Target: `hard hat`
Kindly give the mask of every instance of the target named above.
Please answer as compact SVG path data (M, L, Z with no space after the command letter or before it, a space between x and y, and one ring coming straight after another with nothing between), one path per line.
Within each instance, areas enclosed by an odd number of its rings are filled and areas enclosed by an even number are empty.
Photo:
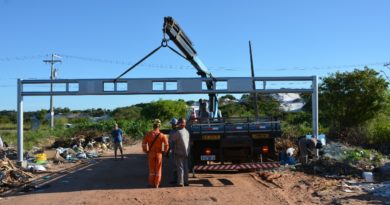
M170 124L175 125L177 124L178 120L176 118L172 118L170 122Z
M159 119L155 119L153 122L154 125L159 124L161 124L161 121Z

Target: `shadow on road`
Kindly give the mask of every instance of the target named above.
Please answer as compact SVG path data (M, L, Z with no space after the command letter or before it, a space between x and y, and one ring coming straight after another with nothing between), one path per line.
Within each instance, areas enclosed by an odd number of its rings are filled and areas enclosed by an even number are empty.
M11 195L23 195L49 193L72 192L94 190L136 189L142 189L147 188L148 167L147 162L147 154L126 154L124 160L116 160L111 157L103 157L81 166L74 170L64 174L55 174L45 180L37 180L37 182L29 187L35 187L32 189L25 189L17 193L11 193ZM169 182L173 179L173 172L174 166L173 159L163 158L163 174L160 188L173 187ZM206 187L217 187L207 179L190 179L190 185ZM233 185L233 183L227 179L221 179L220 177L219 182L222 186L227 185Z
M148 174L147 159L146 154L126 154L124 160L116 160L111 157L104 157L100 158L94 162L89 163L70 173L62 175L48 183L43 182L45 185L37 184L38 189L26 192L20 192L16 195L43 193L72 192L92 190L121 189L138 189L147 188L147 178ZM169 159L164 158L163 161L163 179L162 177L161 187L167 187L172 186L168 183L172 178L173 161L172 163Z

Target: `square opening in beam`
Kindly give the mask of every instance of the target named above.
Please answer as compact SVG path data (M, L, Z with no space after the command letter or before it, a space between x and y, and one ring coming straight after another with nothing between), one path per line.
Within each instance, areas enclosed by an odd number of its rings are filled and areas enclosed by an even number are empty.
M271 81L267 82L267 89L311 89L312 82L310 81Z
M53 83L53 91L58 92L65 92L66 90L66 83Z
M23 92L50 92L50 83L43 83L41 84L23 84Z
M78 92L79 90L79 83L69 83L68 86L69 92Z
M208 90L206 81L202 81L202 90Z
M105 92L110 91L114 91L115 86L113 82L104 82L103 85L103 89Z
M177 84L177 82L166 82L165 84L166 90L171 91L177 90L178 89Z
M261 89L265 89L266 87L265 81L255 81L255 89L257 90Z
M128 89L128 84L125 82L119 82L115 85L117 86L117 91L127 91Z
M164 82L153 82L152 87L153 91L160 91L164 90Z
M227 90L228 88L227 81L217 81L216 84L216 90Z

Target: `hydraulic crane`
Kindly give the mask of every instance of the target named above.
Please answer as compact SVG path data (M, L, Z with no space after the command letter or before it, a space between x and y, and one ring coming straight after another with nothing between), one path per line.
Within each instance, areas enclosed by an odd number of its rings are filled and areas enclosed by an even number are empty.
M197 74L206 80L205 82L208 90L213 90L215 83L214 79L212 75L207 68L199 58L195 49L193 46L191 41L179 25L172 17L169 16L164 18L163 33L168 35L170 40L174 42L176 46L180 49L182 55L174 50L178 54L184 58L192 64L197 71ZM209 93L209 104L208 111L211 115L208 117L214 118L218 117L219 114L218 109L218 102L217 97L215 93ZM163 44L167 45L168 41L164 34Z
M203 78L207 88L207 90L214 90L216 83L215 79L202 62L199 58L196 51L193 46L191 41L184 32L178 24L173 18L168 16L164 18L163 31L164 36L162 40L161 45L155 49L116 78L114 81L115 82L120 78L137 66L160 49L163 47L167 47L183 58L191 63L197 71L197 74ZM205 112L207 112L207 118L214 118L221 117L218 108L218 102L216 93L211 92L209 95L209 99L208 106L204 105ZM170 41L174 42L180 51L178 51L171 47L168 43ZM165 38L168 34L169 39Z

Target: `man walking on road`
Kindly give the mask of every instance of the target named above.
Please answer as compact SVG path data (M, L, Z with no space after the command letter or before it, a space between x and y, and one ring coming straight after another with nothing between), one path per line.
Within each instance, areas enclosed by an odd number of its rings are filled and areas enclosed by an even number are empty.
M186 127L186 121L184 118L180 118L178 122L178 130L173 134L172 139L174 146L174 158L176 163L177 173L177 186L188 186L188 167L189 145L189 137L190 137L189 133L185 127Z
M115 123L114 127L112 131L113 140L114 144L114 151L115 159L117 159L117 151L119 147L119 149L121 154L121 158L123 161L123 153L122 134L123 134L121 129L117 126L119 125Z
M147 133L143 140L142 147L144 152L148 154L149 174L148 180L150 187L158 188L160 184L162 175L162 157L167 151L169 147L167 139L164 134L160 132L161 120L155 119L153 125L153 130Z

